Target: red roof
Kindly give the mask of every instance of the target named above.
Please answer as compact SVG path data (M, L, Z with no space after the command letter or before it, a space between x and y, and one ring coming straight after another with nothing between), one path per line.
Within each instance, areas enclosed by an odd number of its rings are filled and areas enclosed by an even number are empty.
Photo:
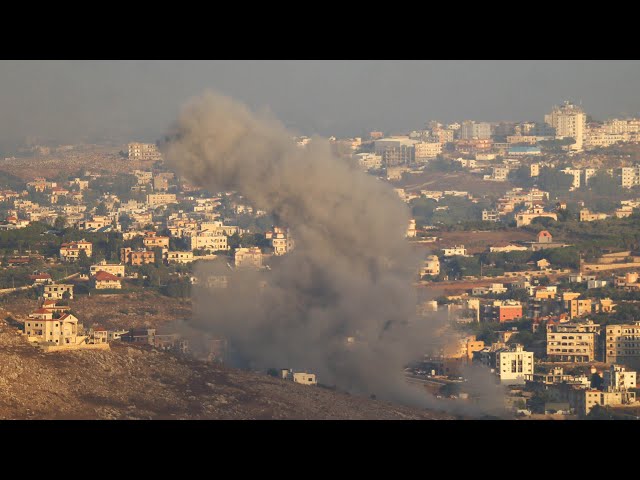
M118 277L114 275L104 271L99 271L93 276L96 281L119 281Z
M549 232L545 230L541 231L540 231L538 235L539 237L542 236L546 236L551 237L551 236L550 232Z
M31 313L34 314L51 314L53 313L49 310L43 308L39 308L33 312Z
M40 274L30 275L29 278L33 280L42 279L50 279L51 277L51 275L47 273L44 273Z

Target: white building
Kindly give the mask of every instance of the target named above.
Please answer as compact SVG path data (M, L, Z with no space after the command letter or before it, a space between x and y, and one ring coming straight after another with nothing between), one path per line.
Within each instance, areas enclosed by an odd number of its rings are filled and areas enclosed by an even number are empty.
M610 369L603 372L604 387L613 391L627 390L636 388L636 371L627 371L625 367L620 365L611 365Z
M499 376L501 384L525 384L525 378L533 375L534 361L534 353L525 351L522 345L517 344L506 348L497 350L495 358L495 373Z
M545 123L555 128L556 136L559 139L567 137L575 139L575 144L570 146L571 150L580 151L583 149L586 131L586 115L582 108L568 102L564 102L563 106L554 106L551 113L545 116Z
M444 255L445 257L458 256L465 256L467 255L467 251L463 244L459 246L456 246L448 248L443 248Z

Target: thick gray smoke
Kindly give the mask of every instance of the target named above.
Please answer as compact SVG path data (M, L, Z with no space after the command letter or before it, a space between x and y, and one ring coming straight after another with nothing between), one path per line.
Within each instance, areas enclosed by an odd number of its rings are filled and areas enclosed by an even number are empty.
M210 289L196 296L196 310L192 328L227 337L237 363L254 368L291 368L315 372L321 382L354 392L416 405L435 406L435 401L424 390L406 383L403 374L405 363L418 359L439 342L434 332L439 320L415 319L416 296L411 285L417 263L405 237L410 212L389 186L332 155L328 142L316 138L305 148L297 148L286 128L266 114L257 114L227 97L207 93L187 104L162 148L169 164L189 180L211 190L236 190L256 207L272 213L282 226L290 228L296 243L294 251L274 260L271 270L263 272L216 270L211 266L203 266L197 275L205 280L210 275L230 275L228 288Z

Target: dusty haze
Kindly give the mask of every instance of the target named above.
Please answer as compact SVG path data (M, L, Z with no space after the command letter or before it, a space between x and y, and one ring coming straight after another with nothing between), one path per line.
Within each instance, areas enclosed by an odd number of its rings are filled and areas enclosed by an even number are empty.
M276 120L265 113L257 114L229 98L209 92L186 104L162 147L169 165L192 181L211 190L237 190L254 206L274 214L282 226L290 227L296 242L296 249L276 261L269 272L233 271L228 289L213 289L196 295L196 313L190 328L227 337L233 349L233 359L237 365L255 368L291 368L316 372L321 382L354 392L415 405L436 405L422 388L409 385L404 380L403 367L443 340L436 332L444 320L415 318L415 293L411 285L418 260L411 251L405 237L409 216L409 210L388 185L362 172L332 155L327 141L316 137L305 150L296 146L287 130ZM230 274L229 270L218 271L205 265L197 274L204 278L212 274ZM348 336L356 337L355 344L346 344ZM497 398L492 390L487 397Z

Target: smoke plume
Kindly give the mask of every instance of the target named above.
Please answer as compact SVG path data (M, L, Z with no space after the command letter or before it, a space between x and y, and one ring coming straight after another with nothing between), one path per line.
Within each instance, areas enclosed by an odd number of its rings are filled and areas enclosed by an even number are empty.
M196 295L193 329L226 337L233 351L235 364L251 368L291 368L316 373L320 382L353 392L414 405L435 406L436 401L421 388L407 384L403 374L403 367L437 345L439 340L433 333L442 319L415 318L416 295L411 285L418 260L405 239L409 218L409 210L388 185L358 170L347 162L334 156L327 141L315 137L305 148L298 148L283 125L266 113L255 113L229 98L208 92L185 106L162 148L168 163L190 181L213 191L238 191L254 206L272 213L282 227L289 227L295 240L295 250L274 259L270 271L217 270L212 265L200 267L198 277L205 279L211 275L229 275L228 288L209 289Z

